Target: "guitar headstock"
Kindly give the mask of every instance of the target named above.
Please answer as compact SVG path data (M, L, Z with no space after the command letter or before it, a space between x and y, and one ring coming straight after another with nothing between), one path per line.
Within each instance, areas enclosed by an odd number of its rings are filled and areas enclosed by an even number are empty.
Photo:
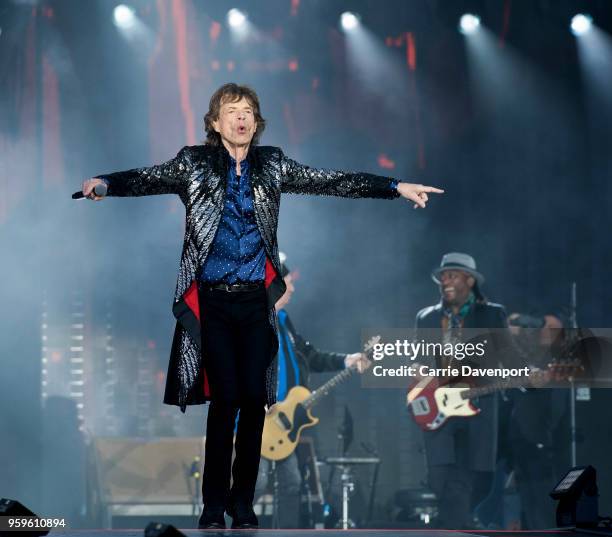
M584 366L581 360L577 359L558 359L548 364L547 372L549 373L551 381L564 381L568 380L571 381L580 376L584 371Z
M551 372L547 369L531 369L529 375L528 383L531 387L536 388L540 388L546 386L552 379Z
M366 355L369 360L371 360L374 348L376 344L380 343L381 337L380 335L378 335L371 337L364 345L363 349L363 353Z

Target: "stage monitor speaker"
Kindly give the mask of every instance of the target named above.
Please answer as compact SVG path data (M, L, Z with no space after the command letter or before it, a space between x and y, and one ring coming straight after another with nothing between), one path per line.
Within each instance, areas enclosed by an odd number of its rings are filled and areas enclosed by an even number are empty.
M92 509L107 527L112 527L112 518L118 516L138 517L187 516L198 514L201 507L201 462L204 458L204 437L181 438L171 437L150 439L98 437L93 440L91 454L89 489L94 491L91 499Z
M185 534L181 532L173 526L168 524L164 524L156 522L150 522L146 527L144 531L145 537L185 537Z
M28 509L22 504L15 500L4 498L0 499L0 521L0 535L14 534L17 535L33 537L47 535L50 531L47 529L38 529L30 531L18 530L13 530L7 525L5 525L5 519L2 517L20 518L18 517L37 517L37 515Z
M557 506L556 521L558 527L592 528L597 526L599 521L598 510L598 492L596 472L595 468L591 465L571 468L550 493L551 497L559 502Z

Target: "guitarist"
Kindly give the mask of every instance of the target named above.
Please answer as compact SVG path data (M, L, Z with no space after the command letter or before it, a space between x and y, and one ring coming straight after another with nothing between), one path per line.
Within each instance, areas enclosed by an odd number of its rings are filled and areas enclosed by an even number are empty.
M555 527L554 514L550 507L550 485L565 469L570 456L569 417L569 389L555 388L529 390L520 394L512 394L512 412L507 433L507 442L510 447L517 485L521 500L521 528L531 530ZM538 317L515 313L509 316L510 327L517 344L536 360L536 365L543 369L559 358L563 358L562 345L567 333L560 318L550 314Z
M475 528L472 513L473 508L488 493L496 462L498 416L497 399L494 393L480 398L476 405L482 410L479 414L470 418L451 419L439 429L424 433L424 442L428 465L429 485L438 498L440 527L455 529ZM432 273L432 279L439 287L441 302L420 310L416 318L418 338L434 333L439 335L439 340L444 342L461 341L461 332L463 328L507 329L506 313L503 306L489 302L481 291L485 278L477 269L475 259L468 254L453 252L443 256L441 263ZM437 367L452 365L448 357L436 357ZM511 338L508 330L508 340L511 347Z
M369 361L362 353L344 354L318 350L297 332L285 309L295 290L295 275L291 273L286 263L286 255L280 252L281 274L286 285L286 291L275 304L278 318L279 339L277 401L283 401L291 388L298 385L308 387L310 372L334 371L354 367L361 373L368 367ZM295 452L286 458L277 462L276 468L279 485L279 524L281 528L297 528L299 519L299 497L301 478L297 457ZM261 458L255 493L255 499L265 493L271 461Z

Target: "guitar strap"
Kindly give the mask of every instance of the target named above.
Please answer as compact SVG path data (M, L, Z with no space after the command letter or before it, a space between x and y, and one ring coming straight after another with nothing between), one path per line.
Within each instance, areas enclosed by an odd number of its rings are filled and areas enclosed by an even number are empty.
M278 366L278 381L277 400L280 401L284 400L289 390L300 383L299 373L299 369L293 347L288 337L287 320L287 313L283 310L278 311L279 329L279 335Z
M453 312L452 308L448 307L444 308L441 322L442 326L443 338L443 343L450 343L454 344L461 341L462 333L462 329L464 325L464 320L466 316L470 311L475 301L475 297L474 293L470 293L468 299L459 310L457 314ZM441 367L446 367L452 364L453 358L452 356L450 357L440 357Z

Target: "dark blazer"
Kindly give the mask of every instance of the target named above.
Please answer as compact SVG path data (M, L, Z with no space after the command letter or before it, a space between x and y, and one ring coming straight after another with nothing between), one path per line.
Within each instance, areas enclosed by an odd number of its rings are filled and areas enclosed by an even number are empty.
M464 319L464 328L508 328L506 311L502 305L486 301L477 301L466 315ZM417 328L441 328L441 322L443 311L442 302L425 308L418 312L416 319L416 324Z
M504 306L496 303L481 300L475 302L471 309L464 318L464 328L473 330L474 338L470 340L475 342L485 338L489 340L487 351L487 357L501 363L507 367L522 367L528 364L524 354L516 345L508 329L507 315ZM443 312L443 305L439 303L425 308L416 313L416 329L438 329L441 338L441 323ZM491 367L499 365L489 362ZM466 359L465 364L469 363Z
M166 404L178 405L184 413L187 405L202 404L210 399L206 375L202 366L197 279L214 239L223 211L230 157L224 146L201 145L182 148L174 159L159 165L97 176L108 182L108 196L138 196L162 194L177 194L186 208L185 234L173 306L173 312L177 320L169 364L164 400ZM285 284L281 276L277 240L277 227L281 193L328 195L356 198L365 197L390 199L400 196L392 186L392 179L369 174L317 169L300 164L286 157L279 148L254 146L249 150L248 157L256 222L262 238L266 255L265 281L268 301L270 328L276 335L275 303L285 291ZM276 373L272 361L278 349L274 344L266 378L267 404L275 403Z
M476 404L481 410L479 415L468 418L453 418L438 430L423 433L423 437L428 464L431 466L458 465L470 470L479 471L494 471L497 456L498 416L498 403L496 394L480 397ZM501 329L488 336L500 352L499 356L505 365L512 359L511 355L513 346L507 323L506 311L502 305L481 301L475 303L464 319L464 327L472 329ZM416 318L416 329L437 329L441 337L441 323L443 312L442 304L440 303L420 310Z

